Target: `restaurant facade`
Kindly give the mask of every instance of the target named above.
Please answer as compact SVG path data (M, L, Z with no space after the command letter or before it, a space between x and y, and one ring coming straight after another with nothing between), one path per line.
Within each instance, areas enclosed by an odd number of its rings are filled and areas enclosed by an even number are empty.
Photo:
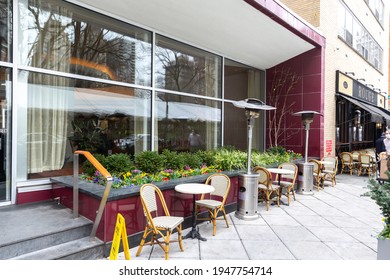
M389 8L389 2L382 0L330 0L326 1L314 0L280 0L287 6L318 29L326 38L324 71L325 75L324 82L324 154L337 155L345 151L361 151L375 148L375 141L389 125L390 114L388 110L389 66Z
M29 197L22 202L32 202L46 199L45 192L50 192L52 187L50 178L65 175L71 175L73 171L73 151L82 150L104 154L126 153L132 155L147 150L160 151L167 149L180 152L190 150L189 135L194 132L200 139L200 149L213 149L225 146L232 146L245 151L247 140L247 126L244 111L233 106L232 102L252 97L257 98L277 108L274 113L263 113L254 128L253 148L261 151L276 144L298 152L304 152L304 132L300 118L292 116L293 111L312 110L324 113L324 52L325 38L312 27L276 1L245 0L207 1L111 1L109 6L106 1L14 0L0 0L0 94L1 100L0 129L1 135L0 168L0 206L21 203L18 196ZM323 116L315 119L311 126L309 156L323 156L324 144ZM269 120L276 116L282 118L277 142Z

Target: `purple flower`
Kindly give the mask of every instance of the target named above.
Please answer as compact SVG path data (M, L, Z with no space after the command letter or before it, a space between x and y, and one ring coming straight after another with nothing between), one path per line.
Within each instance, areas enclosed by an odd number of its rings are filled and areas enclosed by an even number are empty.
M133 170L132 172L133 174L137 174L140 173L140 170Z
M173 170L171 169L166 169L168 170L164 170L164 172L169 173L173 173Z
M191 169L190 166L186 165L188 166L185 166L185 170L190 170Z

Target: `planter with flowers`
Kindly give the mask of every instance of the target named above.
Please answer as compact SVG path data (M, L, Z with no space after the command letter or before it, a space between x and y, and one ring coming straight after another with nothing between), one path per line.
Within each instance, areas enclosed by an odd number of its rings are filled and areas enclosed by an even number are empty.
M370 179L368 187L369 191L363 195L371 197L377 204L382 212L383 216L384 228L378 235L378 239L377 260L390 260L390 181L385 181L382 185L373 179ZM387 172L388 177L390 173Z

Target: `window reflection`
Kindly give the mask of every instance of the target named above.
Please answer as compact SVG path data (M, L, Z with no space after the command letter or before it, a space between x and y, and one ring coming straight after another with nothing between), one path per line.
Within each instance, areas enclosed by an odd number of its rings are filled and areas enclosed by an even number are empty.
M22 40L20 55L22 63L29 66L84 75L93 77L149 86L151 85L151 33L122 22L107 18L102 15L96 17L96 13L87 10L62 1L52 0L47 1L31 0L21 0L19 7L20 16L24 19L20 25L20 32Z
M265 92L265 76L264 72L236 62L231 60L225 59L224 70L224 95L226 99L235 100L242 100L249 97L253 97L264 100ZM224 146L233 146L242 150L247 150L247 120L242 110L239 110L230 103L225 102L224 109ZM264 122L260 121L264 119L264 114L263 112L253 129L253 133L256 137L253 137L253 147L260 150L264 148Z
M11 118L12 120L11 111L11 77L11 68L6 68L0 67L0 202L10 200L10 185L10 169L11 149Z
M83 87L78 86L79 80L56 76L27 72L20 72L25 84L23 92L19 92L20 96L25 95L27 99L26 108L21 103L18 110L19 116L25 116L20 122L18 134L18 149L19 157L26 157L27 167L24 174L29 174L29 178L46 177L50 170L50 176L72 173L72 153L78 149L106 155L113 153L124 153L133 154L150 149L150 142L148 137L141 137L150 135L151 97L150 91L104 84L90 83L83 81Z
M166 149L177 151L194 151L200 149L206 149L208 150L216 148L220 145L221 123L221 102L165 93L158 93L156 99L156 113L158 120L158 124L156 128L156 134L159 140L158 147L158 151L162 151Z
M11 61L12 39L12 1L10 0L0 0L0 61L4 61L8 62Z
M156 73L156 86L163 89L173 90L181 92L193 93L204 96L215 97L221 97L221 57L215 55L184 44L162 36L156 35L156 55L155 59Z

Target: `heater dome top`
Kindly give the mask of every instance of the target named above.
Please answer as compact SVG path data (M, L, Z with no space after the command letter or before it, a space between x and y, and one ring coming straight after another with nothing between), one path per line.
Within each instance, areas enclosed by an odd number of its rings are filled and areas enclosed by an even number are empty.
M277 108L265 104L264 102L258 99L253 98L249 98L247 99L233 102L234 107L243 108L247 110L273 110Z

